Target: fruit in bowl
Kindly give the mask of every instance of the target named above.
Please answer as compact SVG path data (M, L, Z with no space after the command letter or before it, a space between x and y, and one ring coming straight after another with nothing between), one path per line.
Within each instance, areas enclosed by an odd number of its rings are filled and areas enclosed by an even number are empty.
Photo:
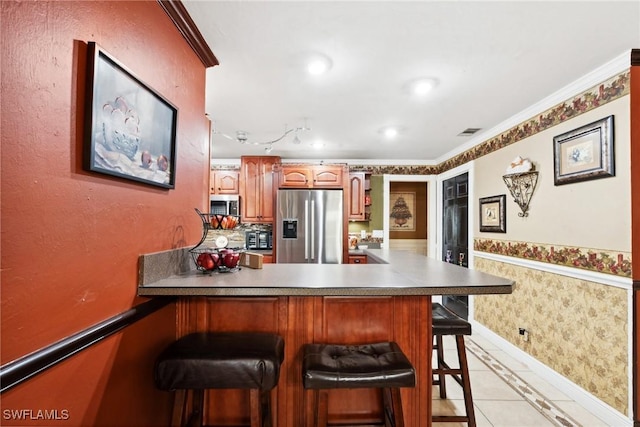
M199 267L206 271L211 271L215 269L218 265L219 261L219 255L215 253L205 252L200 254L199 254L196 261Z
M210 218L210 223L212 228L216 229L221 228L221 222L224 215L214 214L212 214Z
M236 227L238 223L238 219L237 217L228 215L227 217L226 215L222 222L222 228L225 229L232 229Z
M232 251L228 251L230 252L226 252L223 256L222 261L225 266L229 268L235 268L237 265L239 261L240 254Z
M210 223L212 228L217 229L232 229L236 227L239 221L238 217L228 215L212 214L210 218Z

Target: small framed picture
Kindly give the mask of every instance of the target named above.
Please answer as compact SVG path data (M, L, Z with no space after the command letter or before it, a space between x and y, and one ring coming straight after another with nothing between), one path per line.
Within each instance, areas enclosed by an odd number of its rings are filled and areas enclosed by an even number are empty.
M506 195L501 195L482 198L479 199L479 224L481 232L489 232L506 233Z
M88 42L88 59L85 140L83 166L87 170L169 189L175 188L177 108L157 92L140 80L130 71L108 54L94 42Z
M581 127L554 137L554 182L555 186L606 177L615 176L614 167L614 121L612 115Z

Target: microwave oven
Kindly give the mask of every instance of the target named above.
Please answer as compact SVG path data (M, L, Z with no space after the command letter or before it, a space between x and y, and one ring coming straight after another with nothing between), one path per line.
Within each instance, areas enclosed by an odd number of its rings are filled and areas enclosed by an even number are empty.
M240 216L240 199L239 195L210 195L210 214L216 214L229 215Z

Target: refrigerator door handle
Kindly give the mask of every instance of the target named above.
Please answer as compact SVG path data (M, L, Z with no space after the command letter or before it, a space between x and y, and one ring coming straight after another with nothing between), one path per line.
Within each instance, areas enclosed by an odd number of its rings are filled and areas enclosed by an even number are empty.
M311 221L309 229L311 230L310 246L311 248L311 259L314 260L315 258L314 250L315 246L314 238L316 233L315 228L315 202L312 198L311 203Z
M305 200L304 208L305 228L304 234L305 234L304 238L305 247L304 252L305 250L305 260L308 260L309 254L309 247L308 243L309 235L309 226L308 228L309 221L308 223L309 217L309 200Z

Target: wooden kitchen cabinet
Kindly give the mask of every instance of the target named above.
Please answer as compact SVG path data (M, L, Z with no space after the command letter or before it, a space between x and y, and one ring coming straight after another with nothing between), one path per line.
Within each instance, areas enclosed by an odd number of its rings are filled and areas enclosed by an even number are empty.
M371 188L370 179L370 174L365 172L353 172L349 174L349 201L348 205L350 221L370 221L371 203L371 197L370 192Z
M280 163L280 157L276 156L243 156L241 159L240 182L240 187L242 222L249 223L272 223L274 219L274 176L273 167Z
M431 425L431 306L431 296L406 296L352 297L345 296L213 297L183 297L177 301L178 337L197 331L246 331L276 333L282 336L285 342L285 354L278 385L272 392L273 411L275 418L273 425L281 427L299 427L312 425L314 414L305 407L303 380L301 376L303 345L315 342L356 343L393 341L398 343L411 361L416 371L416 386L401 389L405 427L427 427ZM332 389L328 394L329 422L333 425L384 425L384 414L378 391L358 389ZM210 389L205 394L205 407L216 409L205 412L205 425L239 426L251 424L248 414L249 390Z
M344 188L344 179L348 172L348 167L345 165L281 165L277 168L279 184L279 188Z
M239 182L240 172L235 170L212 170L210 174L210 194L239 194Z
M351 264L367 264L367 258L369 258L365 255L349 255L348 259L348 263Z
M354 221L361 221L365 219L365 172L353 172L349 174L349 202L348 206L349 212L349 220Z

